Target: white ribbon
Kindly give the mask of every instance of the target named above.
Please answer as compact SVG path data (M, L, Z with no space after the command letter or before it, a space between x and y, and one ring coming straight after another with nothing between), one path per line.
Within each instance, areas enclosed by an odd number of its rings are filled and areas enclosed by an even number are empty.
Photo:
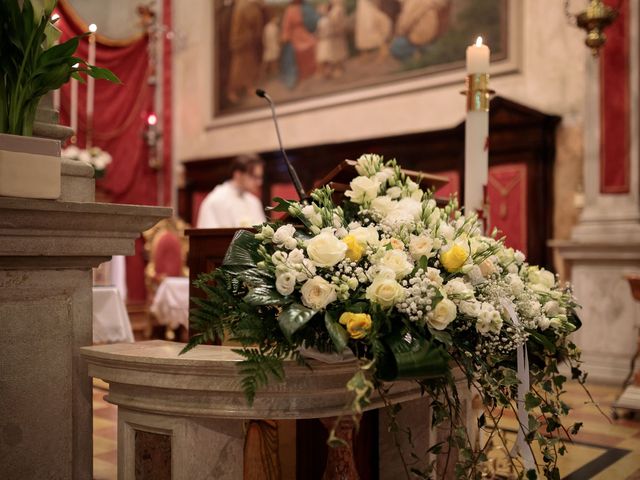
M528 415L525 406L525 397L530 389L530 384L528 355L525 341L517 350L517 377L519 381L518 388L517 402L518 408L517 414L519 426L516 441L510 453L513 456L521 455L522 460L526 472L537 467L530 447L524 439L529 432L528 425ZM520 320L511 301L504 298L500 301L509 314L515 326L520 326Z

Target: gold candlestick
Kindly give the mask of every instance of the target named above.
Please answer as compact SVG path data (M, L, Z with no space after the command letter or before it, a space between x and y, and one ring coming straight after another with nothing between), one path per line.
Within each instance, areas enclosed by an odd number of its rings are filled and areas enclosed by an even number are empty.
M464 94L467 98L467 112L476 111L481 111L488 112L491 97L496 91L489 89L489 79L490 75L486 73L478 73L476 74L471 74L466 77L466 89L460 93Z

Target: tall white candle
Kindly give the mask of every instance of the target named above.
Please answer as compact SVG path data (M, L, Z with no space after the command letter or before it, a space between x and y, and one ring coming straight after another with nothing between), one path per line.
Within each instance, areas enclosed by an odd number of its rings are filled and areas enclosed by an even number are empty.
M490 50L488 46L483 44L482 37L478 37L474 45L468 46L466 50L466 65L468 74L487 73L489 69Z
M73 77L70 82L70 91L71 89L70 98L70 126L74 132L74 136L77 137L78 123L78 81ZM77 63L74 67L78 67Z
M488 182L488 150L489 116L488 110L468 109L465 125L465 177L464 182L465 202L465 211L469 213L482 211L485 202L484 189ZM482 43L482 38L478 37L476 44L468 47L466 51L467 69L467 75L486 74L489 70L490 49Z
M87 127L86 148L90 148L92 146L93 122L95 96L95 79L88 75L87 82L87 104L86 108L87 116ZM88 27L91 33L88 38L89 43L88 58L88 65L95 65L96 51L96 42L95 33L98 27L94 24L92 24Z

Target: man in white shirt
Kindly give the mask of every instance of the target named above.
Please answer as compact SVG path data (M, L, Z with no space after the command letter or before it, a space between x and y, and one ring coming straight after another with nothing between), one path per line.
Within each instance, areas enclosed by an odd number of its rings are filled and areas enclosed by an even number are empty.
M249 227L262 223L266 220L262 203L256 195L261 191L264 171L264 162L258 155L242 155L233 159L231 167L231 179L215 187L204 199L198 212L197 228L228 228Z

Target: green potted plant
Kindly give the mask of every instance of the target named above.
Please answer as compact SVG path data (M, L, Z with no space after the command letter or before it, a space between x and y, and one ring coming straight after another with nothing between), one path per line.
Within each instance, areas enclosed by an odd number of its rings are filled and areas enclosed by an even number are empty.
M82 74L119 83L117 76L108 70L91 65L75 55L81 36L57 44L60 33L50 18L58 0L1 0L0 5L0 195L54 199L60 196L60 141L33 138L33 127L39 102L45 94L59 88L72 77L84 83Z

